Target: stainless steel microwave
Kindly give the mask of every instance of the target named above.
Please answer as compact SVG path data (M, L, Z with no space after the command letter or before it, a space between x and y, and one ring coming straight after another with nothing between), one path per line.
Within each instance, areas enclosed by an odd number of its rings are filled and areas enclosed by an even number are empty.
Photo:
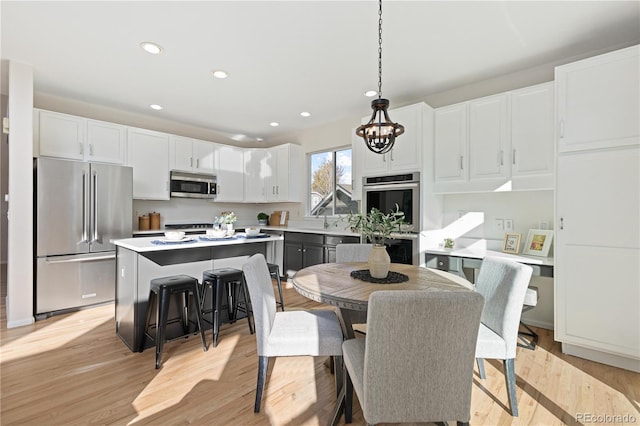
M170 175L170 197L194 198L209 199L214 199L216 195L216 177L212 175L186 173L184 172L172 171Z

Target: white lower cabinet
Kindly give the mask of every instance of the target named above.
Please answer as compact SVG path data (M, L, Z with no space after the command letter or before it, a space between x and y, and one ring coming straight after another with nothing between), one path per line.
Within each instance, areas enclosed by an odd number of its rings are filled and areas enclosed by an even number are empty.
M169 173L169 134L129 127L128 132L128 165L133 167L133 199L170 200Z
M221 202L244 202L244 152L243 148L232 146L218 145L216 156L217 165L216 169L217 179L217 190L216 201Z

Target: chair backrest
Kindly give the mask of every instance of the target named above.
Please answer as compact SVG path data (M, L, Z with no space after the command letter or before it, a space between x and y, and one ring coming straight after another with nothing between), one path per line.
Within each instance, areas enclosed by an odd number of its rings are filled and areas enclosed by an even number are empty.
M479 293L471 291L419 291L378 291L371 294L368 305L363 384L364 397L362 402L366 421L372 424L384 422L417 422L450 420L469 421L475 349L483 304L483 298Z
M336 262L340 263L355 262L364 262L368 261L368 258L371 251L372 244L338 244L336 247Z
M251 257L243 266L244 277L249 291L249 295L251 302L255 325L257 345L257 352L258 356L263 356L267 341L272 329L276 313L276 302L271 278L264 255L260 254L256 254Z
M515 358L517 343L517 334L525 296L532 273L532 269L530 266L499 257L484 257L478 277L475 284L476 290L485 297L485 304L482 315L481 322L505 340L507 358Z

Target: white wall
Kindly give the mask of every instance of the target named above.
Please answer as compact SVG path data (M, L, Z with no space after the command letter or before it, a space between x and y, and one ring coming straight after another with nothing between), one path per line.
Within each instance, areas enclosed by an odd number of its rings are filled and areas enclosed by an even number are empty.
M4 194L8 194L8 176L9 162L8 139L8 135L1 133L0 136L0 263L7 263L7 241L8 223L7 218L8 204L4 198ZM4 95L0 95L0 117L6 117L7 115L8 97Z
M6 312L8 328L34 323L33 310L33 247L32 243L33 235L33 153L32 149L33 129L33 70L31 66L11 61L9 65L9 87L8 110L10 122L9 169L9 182L8 186L9 198L8 245L7 285Z

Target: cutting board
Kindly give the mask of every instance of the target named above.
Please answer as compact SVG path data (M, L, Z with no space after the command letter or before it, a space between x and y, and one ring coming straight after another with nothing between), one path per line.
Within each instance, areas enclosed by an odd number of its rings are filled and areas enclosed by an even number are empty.
M274 211L269 217L269 226L287 226L288 223L289 213L288 211Z

